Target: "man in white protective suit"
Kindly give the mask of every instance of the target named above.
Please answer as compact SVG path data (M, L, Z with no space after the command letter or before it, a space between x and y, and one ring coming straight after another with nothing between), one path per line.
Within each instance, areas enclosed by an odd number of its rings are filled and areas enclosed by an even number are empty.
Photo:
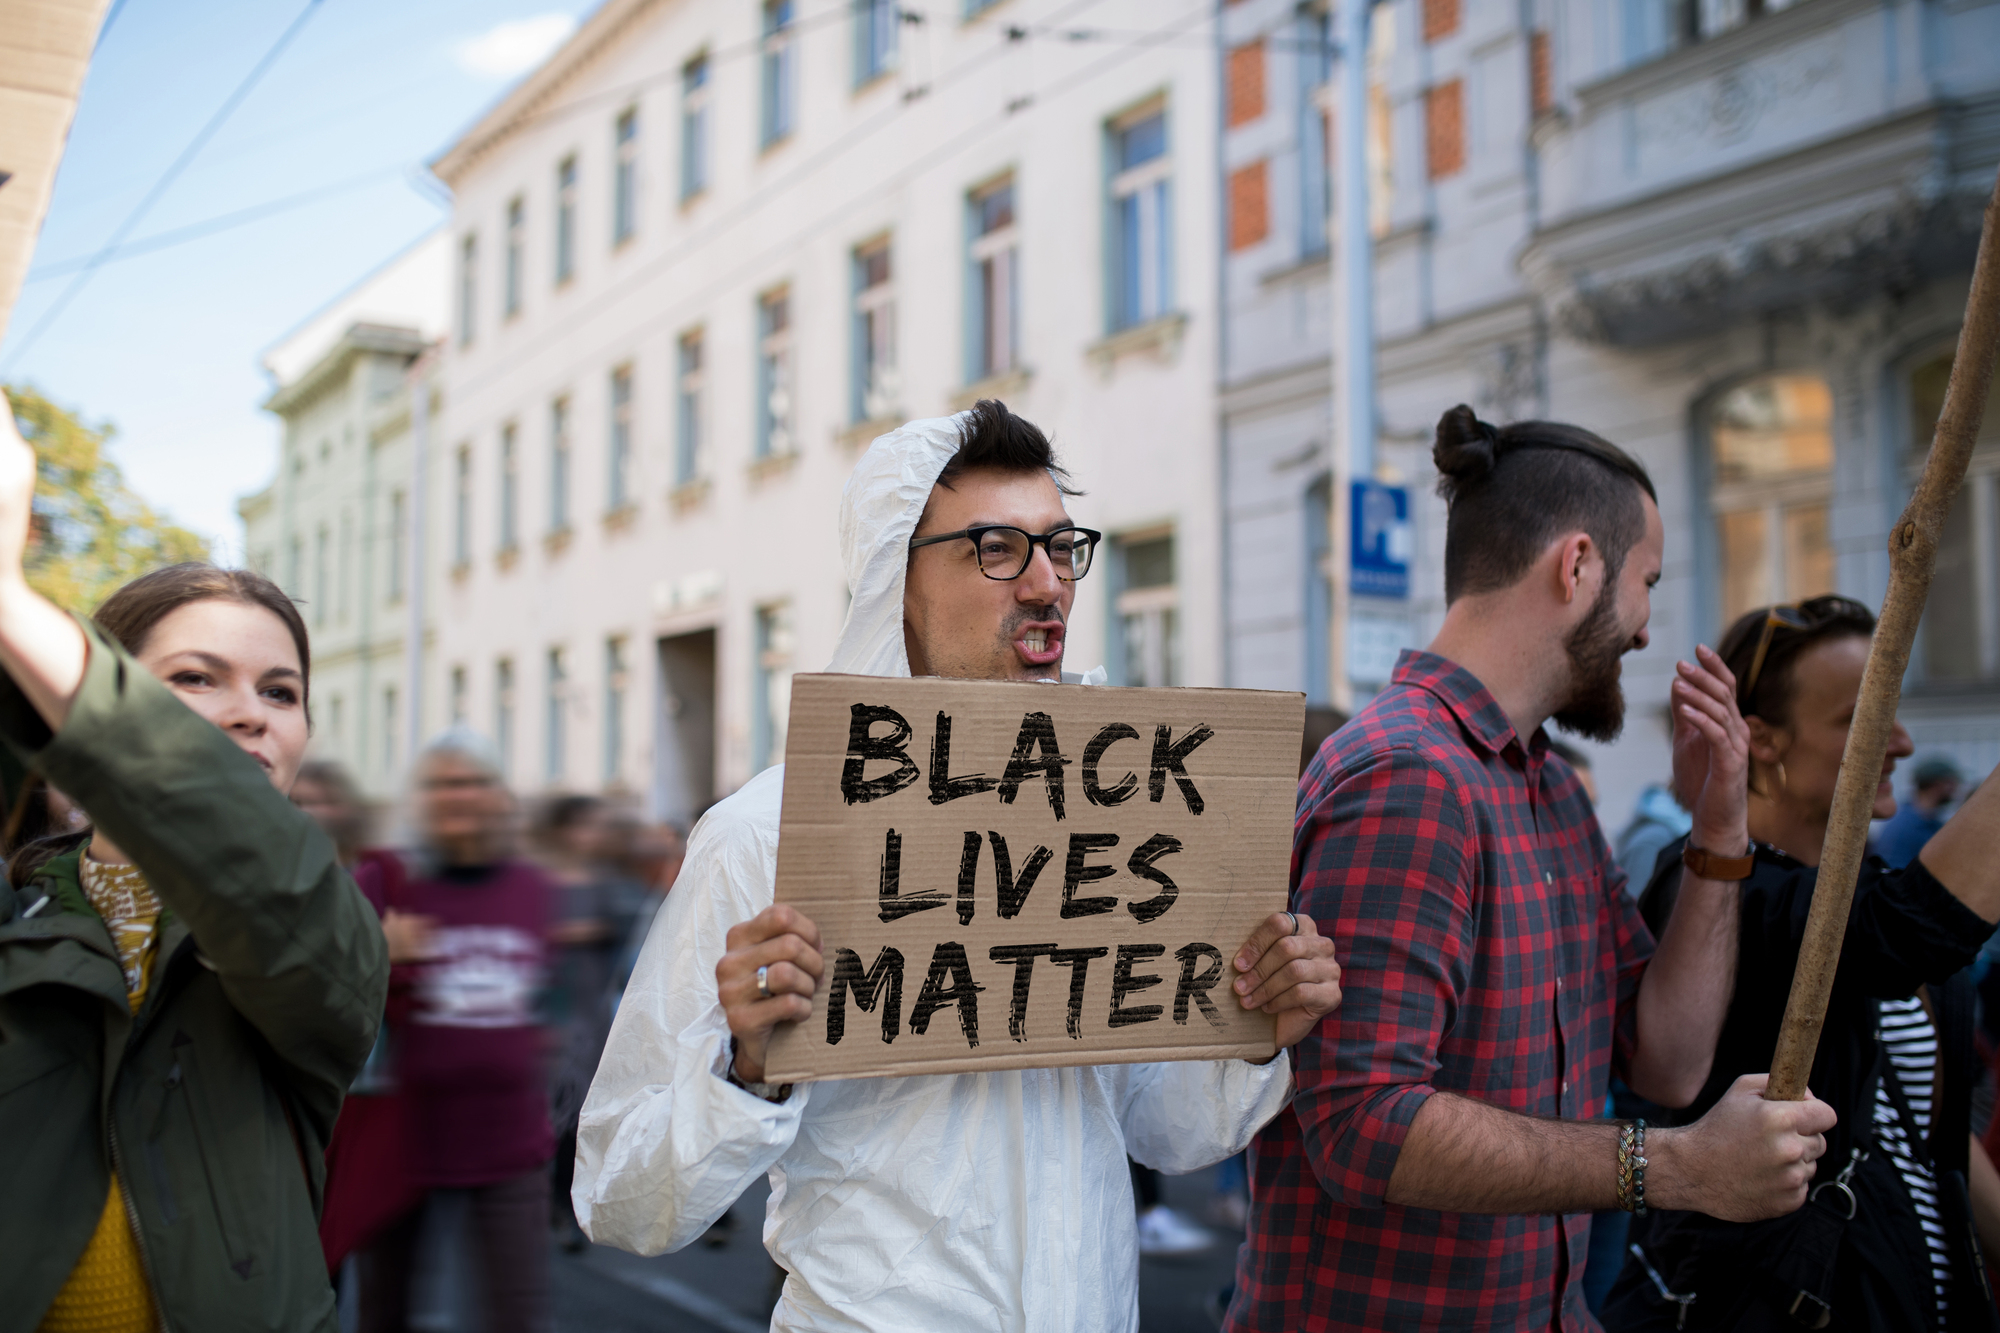
M1191 1171L1237 1153L1290 1099L1290 1048L1340 1003L1334 949L1307 918L1280 911L1262 923L1234 958L1236 1002L1275 1014L1279 1052L1271 1061L1166 1062L765 1085L763 1059L774 1027L807 1018L823 968L817 927L795 908L773 905L783 770L772 767L710 810L691 834L684 867L640 955L581 1116L573 1197L579 1221L593 1240L648 1255L678 1249L700 1237L762 1172L772 1179L765 1245L789 1276L771 1322L774 1330L1137 1330L1136 1216L1126 1156L1168 1172ZM843 495L839 531L853 599L830 672L1086 683L1060 671L1066 622L1097 537L1070 525L1063 474L1043 432L994 401L949 418L914 421L877 440L857 465Z

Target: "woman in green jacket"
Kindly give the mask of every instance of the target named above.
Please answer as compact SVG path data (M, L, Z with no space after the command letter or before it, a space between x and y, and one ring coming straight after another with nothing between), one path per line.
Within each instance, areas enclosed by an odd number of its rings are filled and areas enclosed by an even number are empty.
M107 599L90 624L74 621L29 589L22 570L36 465L0 396L0 781L11 809L31 771L72 798L92 819L88 831L16 849L0 887L0 1138L7 1160L0 1209L0 1333L136 1333L140 1330L334 1330L337 1317L316 1233L326 1145L345 1090L373 1044L389 970L376 915L338 864L332 843L285 795L305 753L309 656L305 627L285 594L256 574L183 564L142 577Z

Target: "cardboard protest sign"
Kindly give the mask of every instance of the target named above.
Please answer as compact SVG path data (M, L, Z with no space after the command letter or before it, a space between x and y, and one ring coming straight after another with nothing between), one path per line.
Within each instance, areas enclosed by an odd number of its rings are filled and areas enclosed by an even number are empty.
M1062 687L1051 684L824 675L793 677L775 899L798 907L819 926L826 967L809 1021L779 1027L765 1061L771 1082L1171 1059L1267 1058L1275 1049L1272 1017L1237 1005L1230 959L1263 918L1285 907L1304 696L1247 690Z

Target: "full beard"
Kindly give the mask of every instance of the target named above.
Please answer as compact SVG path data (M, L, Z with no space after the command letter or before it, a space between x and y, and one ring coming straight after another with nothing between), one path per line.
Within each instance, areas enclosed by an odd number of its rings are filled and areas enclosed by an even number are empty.
M1570 695L1552 717L1558 728L1594 742L1609 743L1621 734L1626 702L1622 691L1622 657L1633 640L1617 624L1613 583L1607 582L1588 615L1567 637L1563 646L1571 668Z

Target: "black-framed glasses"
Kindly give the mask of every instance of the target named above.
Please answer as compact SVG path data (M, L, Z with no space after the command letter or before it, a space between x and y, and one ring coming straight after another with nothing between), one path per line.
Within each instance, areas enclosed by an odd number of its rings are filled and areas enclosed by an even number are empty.
M1026 571L1037 545L1045 549L1058 579L1072 583L1087 574L1103 535L1099 531L1078 527L1063 527L1044 534L1032 534L1015 527L1003 525L984 525L910 540L910 549L962 539L972 542L982 575L997 581L1011 581Z
M1775 605L1769 608L1749 668L1741 685L1740 698L1746 704L1752 696L1777 630L1783 628L1795 631L1810 631L1837 619L1872 624L1875 616L1863 603L1837 595L1824 595L1797 603Z

